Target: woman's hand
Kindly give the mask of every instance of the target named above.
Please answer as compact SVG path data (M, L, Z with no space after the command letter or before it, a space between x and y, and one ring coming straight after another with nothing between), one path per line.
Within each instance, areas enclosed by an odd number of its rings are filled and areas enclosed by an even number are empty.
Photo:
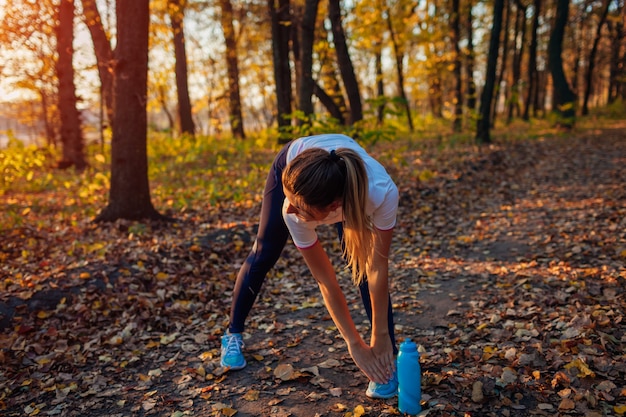
M368 346L363 342L359 343L352 345L348 345L349 352L354 362L365 375L372 381L382 384L389 382L391 376L382 361L376 356L372 347Z
M379 364L379 367L384 370L386 377L386 383L392 376L396 369L396 363L393 351L391 340L388 334L381 335L378 337L373 334L371 341L371 350Z

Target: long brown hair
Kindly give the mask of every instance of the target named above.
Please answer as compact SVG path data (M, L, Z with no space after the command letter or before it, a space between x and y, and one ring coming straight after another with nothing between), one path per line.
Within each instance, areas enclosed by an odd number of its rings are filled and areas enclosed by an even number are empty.
M362 159L355 151L347 148L339 148L330 152L323 149L313 148L304 151L293 159L283 172L282 177L284 187L304 204L312 208L325 209L334 202L341 201L344 218L344 254L351 269L353 282L359 285L363 280L372 259L374 238L373 234L374 230L371 221L365 210L368 202L368 190L369 186L366 169Z

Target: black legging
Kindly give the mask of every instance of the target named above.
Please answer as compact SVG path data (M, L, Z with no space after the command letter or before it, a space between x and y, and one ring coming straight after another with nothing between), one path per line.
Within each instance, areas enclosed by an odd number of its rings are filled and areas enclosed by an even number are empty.
M282 216L282 208L285 197L282 184L282 172L286 165L286 156L290 143L283 147L274 160L266 181L263 198L259 225L255 243L238 274L233 294L233 301L231 309L229 331L233 333L243 333L245 326L245 321L255 301L267 274L277 261L286 243L289 233ZM362 300L369 320L372 321L372 310L368 284L365 278L359 287ZM389 298L388 319L389 332L394 349L394 353L397 353L394 330L392 305ZM341 241L343 242L343 229L341 223L337 223L336 227Z

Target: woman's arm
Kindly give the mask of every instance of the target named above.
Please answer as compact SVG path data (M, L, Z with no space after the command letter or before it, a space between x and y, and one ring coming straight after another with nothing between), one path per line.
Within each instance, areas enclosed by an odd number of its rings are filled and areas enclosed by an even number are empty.
M393 348L390 337L388 325L389 291L388 268L388 257L393 233L393 229L388 230L379 230L375 233L372 263L367 273L370 296L372 304L372 331L370 344L376 357L391 376L391 372L395 371L395 362L393 354Z
M300 250L313 276L318 283L326 306L332 319L348 346L349 351L356 364L370 380L380 383L386 383L389 379L388 372L374 355L372 348L367 345L359 334L353 321L344 295L338 283L335 272L326 253L318 241L312 247ZM385 321L385 329L387 325Z

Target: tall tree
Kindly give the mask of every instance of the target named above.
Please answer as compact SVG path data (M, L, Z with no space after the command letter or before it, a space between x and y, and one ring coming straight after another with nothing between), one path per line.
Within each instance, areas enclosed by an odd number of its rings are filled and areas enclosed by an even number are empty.
M315 85L312 73L313 69L313 48L315 37L315 25L317 14L319 0L305 0L304 10L297 26L298 40L297 38L298 50L298 57L297 62L300 68L300 81L298 91L298 108L303 114L308 119L314 112L312 97Z
M537 53L538 45L538 31L540 18L541 2L543 0L533 0L533 16L531 34L531 39L529 49L528 76L528 80L526 92L524 109L522 117L525 120L529 120L530 116L530 110L532 103L536 103L537 98L538 86ZM535 104L534 109L535 115L537 111L537 107Z
M282 130L288 128L291 124L290 115L292 112L292 82L289 55L289 50L291 27L290 4L289 0L268 0L268 6L271 20L272 36L272 51L275 87L277 102L277 115L279 130L281 131L279 135L279 142L284 142L291 139L288 133L283 136Z
M339 0L329 0L329 18L331 22L334 43L337 56L337 60L350 105L350 123L353 124L363 119L363 115L359 85L354 70L347 46L345 33L341 21L341 12Z
M507 123L511 123L515 111L519 117L520 110L519 99L521 88L521 63L524 52L526 29L526 12L527 6L520 0L516 0L516 15L514 35L513 48L512 77L511 88L507 99L508 105L508 110Z
M113 52L110 40L110 36L104 27L98 7L95 0L81 0L83 11L84 21L87 26L91 36L97 63L98 72L101 84L101 100L104 104L106 116L109 123L113 122Z
M151 201L148 174L147 145L147 111L146 113L149 27L149 0L117 0L116 5L117 44L115 52L114 81L114 109L113 132L111 147L111 181L108 204L96 218L96 221L113 221L120 218L128 219L163 218L153 206Z
M611 48L609 70L609 86L607 94L608 98L608 103L614 103L620 96L626 101L626 78L623 73L626 66L626 51L622 51L623 42L626 37L626 33L624 29L624 24L626 21L626 8L624 4L624 0L617 0L617 9L607 23L611 38L610 42Z
M452 12L450 21L451 31L451 41L453 45L454 56L453 60L454 88L454 105L453 128L454 132L459 132L462 127L462 115L463 109L462 86L461 63L460 34L460 0L452 0Z
M56 69L58 80L59 102L59 111L61 124L60 129L62 149L62 159L58 165L61 169L72 166L81 171L87 167L84 151L84 139L82 134L80 117L77 107L77 99L74 78L75 74L73 64L74 50L73 46L74 36L74 0L60 0L58 12L58 24L56 29L57 37L57 58Z
M399 39L395 29L390 8L386 6L385 7L387 28L389 32L390 38L392 45L395 59L395 63L399 95L405 108L407 119L407 123L411 133L414 129L410 105L406 92L404 76L404 53L401 48Z
M240 91L238 53L237 40L233 22L234 18L234 12L231 0L219 0L221 10L220 19L225 40L226 50L226 59L228 78L229 118L231 129L233 136L241 139L245 138L244 123L242 113L242 104Z
M585 89L582 110L582 115L588 115L588 103L592 87L592 80L598 47L602 34L602 30L607 18L611 0L605 0L599 15L599 20L597 24L596 33L591 50L589 54L587 70L585 76Z
M490 132L491 120L490 122L491 104L495 87L494 85L499 52L500 37L500 33L502 29L502 18L505 0L494 0L493 22L491 30L487 63L487 67L485 75L485 85L481 95L479 117L477 128L476 139L478 143L486 144L491 143Z
M569 9L569 0L557 0L556 14L548 46L548 63L553 82L553 110L558 117L558 123L561 127L568 128L574 127L575 119L575 105L576 97L568 82L563 68L562 47L565 29L568 21Z
M502 32L502 57L497 77L496 78L494 88L494 95L492 99L490 122L490 126L494 125L497 112L497 107L501 94L501 88L507 68L507 60L509 56L508 49L510 44L509 41L509 30L511 11L511 0L505 0L505 7L503 11L504 21L504 26Z
M475 49L474 51L473 22L472 8L473 10L472 0L469 0L467 7L467 49L468 47L467 56L467 64L466 62L467 74L466 76L467 80L467 107L473 116L476 106L476 87L474 77Z
M192 114L192 108L189 95L187 57L186 53L184 23L184 17L186 0L169 0L168 7L173 34L175 58L175 74L177 90L178 106L178 114L180 122L180 128L182 133L192 136L195 134L195 127Z

